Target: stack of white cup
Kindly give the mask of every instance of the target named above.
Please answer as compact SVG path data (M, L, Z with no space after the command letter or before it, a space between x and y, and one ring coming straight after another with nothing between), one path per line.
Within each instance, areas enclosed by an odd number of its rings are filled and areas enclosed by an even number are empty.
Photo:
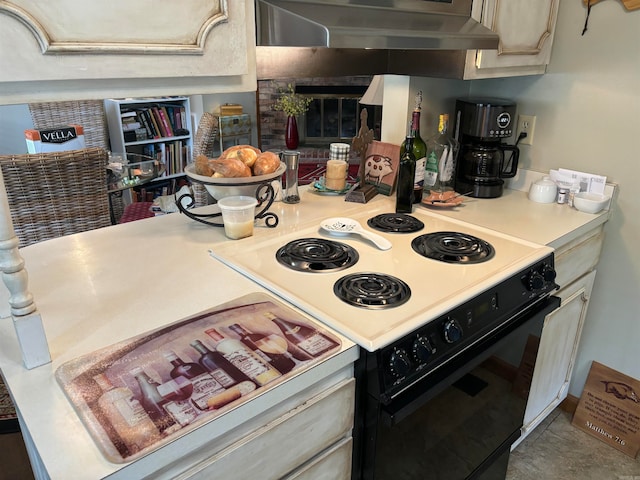
M330 190L335 190L340 191L345 189L348 169L348 162L350 147L350 145L346 143L330 143L330 154L325 175L325 187Z

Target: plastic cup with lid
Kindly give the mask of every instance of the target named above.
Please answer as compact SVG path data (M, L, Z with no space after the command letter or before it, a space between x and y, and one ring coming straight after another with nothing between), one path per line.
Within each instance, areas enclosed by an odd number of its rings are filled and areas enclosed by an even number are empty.
M224 225L225 235L231 239L239 239L251 236L253 235L255 218L255 208L257 204L257 199L249 196L230 196L218 200L217 204L221 211Z

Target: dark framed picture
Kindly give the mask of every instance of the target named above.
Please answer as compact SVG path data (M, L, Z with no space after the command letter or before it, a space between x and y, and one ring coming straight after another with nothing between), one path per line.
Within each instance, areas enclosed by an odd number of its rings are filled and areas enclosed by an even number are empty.
M365 157L364 168L365 181L367 184L374 185L379 193L386 195L391 195L395 187L398 167L399 163L400 145L396 145L373 140L369 146Z

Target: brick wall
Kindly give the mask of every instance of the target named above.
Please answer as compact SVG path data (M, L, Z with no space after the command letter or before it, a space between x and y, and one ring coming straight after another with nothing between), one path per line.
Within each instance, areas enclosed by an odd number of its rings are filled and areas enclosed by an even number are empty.
M286 115L280 111L275 111L271 108L277 97L279 89L285 89L290 82L293 86L308 85L339 86L343 85L356 86L368 86L372 80L370 76L354 77L318 78L295 78L274 80L258 80L258 114L259 130L258 137L259 147L263 150L282 150L286 148L284 139L286 120ZM299 148L301 163L325 163L329 156L329 144L321 147L306 147L302 144ZM359 161L353 154L349 163L356 163Z

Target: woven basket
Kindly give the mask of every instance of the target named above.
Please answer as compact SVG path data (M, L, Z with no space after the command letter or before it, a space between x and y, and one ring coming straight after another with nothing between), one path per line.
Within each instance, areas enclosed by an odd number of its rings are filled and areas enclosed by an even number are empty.
M200 154L205 155L211 159L214 155L214 150L215 140L218 133L219 126L217 117L208 112L204 112L201 118L196 133L192 150L192 158L194 159ZM193 193L196 207L211 204L215 201L207 191L204 185L194 182L191 186Z
M87 149L37 154L8 155L0 156L0 161L15 232L20 241L20 248L40 241L111 225L109 210L106 175L108 156L104 148L89 148Z

